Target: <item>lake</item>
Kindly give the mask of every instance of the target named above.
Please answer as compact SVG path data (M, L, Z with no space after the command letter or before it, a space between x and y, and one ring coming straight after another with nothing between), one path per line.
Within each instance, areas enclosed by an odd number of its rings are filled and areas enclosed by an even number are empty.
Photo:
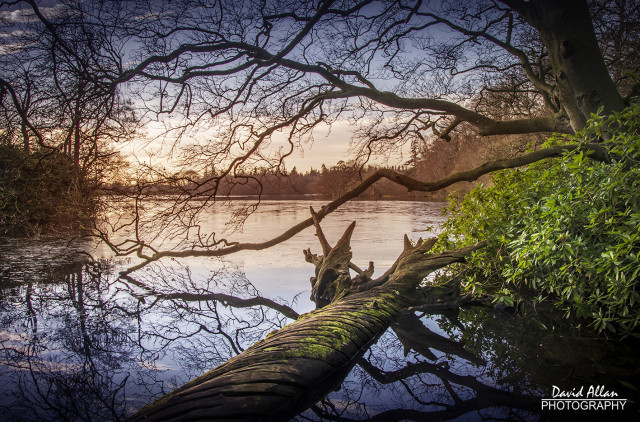
M319 254L320 247L312 229L308 229L288 241L262 252L245 251L222 259L166 259L133 273L129 279L118 278L119 272L137 261L114 258L105 246L91 242L0 240L0 336L2 359L0 366L0 404L3 421L69 420L74 421L122 420L153 400L232 357L271 332L291 322L287 310L302 314L315 308L309 297L313 266L305 261L301 250L308 248ZM640 368L636 343L596 337L590 330L575 328L556 311L542 307L537 313L524 316L486 306L474 306L437 313L411 312L402 315L364 356L338 389L296 419L331 421L370 420L558 420L612 417L637 421ZM352 220L358 221L352 240L353 262L364 269L374 260L377 275L387 270L402 250L404 233L414 240L434 234L444 220L439 203L400 201L353 201L324 219L321 225L332 245ZM269 239L309 216L309 205L318 210L324 201L264 201L239 232L225 225L231 211L221 206L211 207L204 216L202 230L221 232L230 240L258 242ZM624 412L541 411L541 398L551 398L554 385L566 391L598 384L628 400ZM246 307L241 300L256 297L269 299L262 304ZM165 238L165 248L173 242Z

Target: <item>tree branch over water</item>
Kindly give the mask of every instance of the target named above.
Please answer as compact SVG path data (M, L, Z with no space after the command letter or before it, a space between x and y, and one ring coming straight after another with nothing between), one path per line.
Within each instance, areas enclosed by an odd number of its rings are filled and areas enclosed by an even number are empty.
M258 172L284 174L295 150L303 151L326 126L349 124L352 134L352 157L360 165L372 158L397 155L411 142L413 166L421 145L428 145L436 137L447 139L473 135L572 132L579 130L593 113L619 110L634 89L637 55L628 53L637 47L638 29L629 25L637 5L620 5L618 12L603 10L599 1L572 0L561 3L545 0L523 6L520 2L486 0L468 3L391 0L307 1L273 1L219 2L212 8L184 0L170 2L70 1L51 7L28 0L0 2L1 11L21 19L2 21L6 34L0 46L13 52L0 60L0 100L11 135L8 143L64 149L79 174L123 189L119 193L141 189L136 199L148 199L167 185L181 194L148 224L153 240L139 236L113 249L120 255L138 254L145 262L176 253L154 250L159 234L182 241L180 248L192 251L216 251L212 256L267 247L279 239L261 244L238 244L196 234L198 212L211 203L249 187L253 196L263 193ZM154 126L147 138L136 169L98 174L118 140L132 139L145 125ZM433 191L438 188L390 174L376 173L414 191ZM66 136L58 137L60 128L66 126ZM127 224L137 230L140 220Z
M502 159L488 162L471 170L460 172L433 182L424 182L388 169L382 169L378 170L335 200L322 207L313 218L309 218L296 224L277 236L263 242L251 243L232 243L222 248L210 250L157 251L146 257L143 252L147 245L141 244L134 251L145 260L140 263L120 273L124 276L142 268L150 263L163 258L208 257L220 257L247 250L252 250L256 251L266 249L288 240L305 229L314 225L314 217L318 222L347 202L357 197L381 179L386 179L403 186L411 191L434 192L458 182L467 181L473 181L486 174L505 169L521 167L541 160L560 156L564 153L576 150L580 150L593 159L604 162L608 161L608 155L602 146L598 144L567 144L550 147L515 157ZM118 247L105 239L111 248L118 254ZM131 248L127 254L134 253Z

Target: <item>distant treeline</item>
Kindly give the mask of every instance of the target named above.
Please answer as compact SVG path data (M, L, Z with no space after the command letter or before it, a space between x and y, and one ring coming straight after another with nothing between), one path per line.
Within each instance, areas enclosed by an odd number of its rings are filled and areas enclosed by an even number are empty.
M105 191L130 195L143 194L155 195L172 194L179 194L191 196L241 196L312 196L332 200L350 189L360 181L382 167L370 165L363 167L340 161L337 165L329 167L322 165L320 169L311 169L305 172L300 172L294 167L291 171L254 169L246 173L233 176L221 176L213 172L203 175L191 170L151 181L140 181L131 184L115 183L104 185ZM414 156L401 166L386 167L423 181L434 181L456 172L473 168L488 160L511 156L535 145L531 136L523 137L507 136L480 138L467 133L447 142L440 140L421 146L414 151ZM375 184L359 196L363 199L444 200L449 194L463 195L479 182L464 182L435 193L410 192L404 187L384 179ZM480 182L487 182L489 178L482 178Z
M217 196L254 196L258 195L271 196L310 196L329 199L335 198L351 188L361 180L381 167L371 166L360 168L341 162L337 165L330 167L323 166L319 169L312 169L303 173L294 168L290 171L265 171L260 168L242 175L219 177L215 174L201 175L195 172L188 172L152 182L146 182L128 185L117 183L104 185L105 192L130 195L140 194L182 194L196 196L209 196L215 191ZM409 192L403 187L383 179L362 194L360 198L373 199L426 199L424 193ZM407 174L411 173L412 168L404 167L393 167L393 170Z

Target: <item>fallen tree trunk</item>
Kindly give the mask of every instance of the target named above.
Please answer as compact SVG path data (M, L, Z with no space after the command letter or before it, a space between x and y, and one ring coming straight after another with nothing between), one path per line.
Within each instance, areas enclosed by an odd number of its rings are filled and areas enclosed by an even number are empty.
M465 256L484 245L478 245L435 255L426 255L435 241L420 242L413 247L405 236L405 248L393 267L378 280L371 280L372 267L351 279L348 272L351 256L349 241L355 224L351 225L334 248L330 248L316 221L317 233L323 247L323 256L319 257L305 250L306 259L316 264L316 276L312 281L314 299L320 309L301 316L295 322L268 336L232 359L161 398L131 417L130 421L260 420L267 421L286 421L316 403L339 385L363 354L380 336L403 310L415 303L412 294L427 274L446 265L463 260ZM432 302L437 302L439 294L447 290L438 285L433 290Z

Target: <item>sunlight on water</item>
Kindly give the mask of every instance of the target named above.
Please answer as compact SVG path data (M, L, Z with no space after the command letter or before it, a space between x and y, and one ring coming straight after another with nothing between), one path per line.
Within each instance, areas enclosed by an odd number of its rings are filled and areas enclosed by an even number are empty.
M443 203L407 201L353 201L344 205L324 219L321 224L330 243L334 244L352 221L357 221L351 244L354 264L366 269L370 260L375 262L376 274L381 274L391 266L402 250L404 233L412 240L434 236L439 226L444 220L442 213ZM222 258L243 269L247 278L266 296L283 298L289 301L301 291L310 290L309 278L313 275L313 266L305 262L302 251L309 248L317 254L321 249L315 234L315 230L311 227L283 243L262 251L244 251ZM215 232L217 237L234 241L258 243L275 237L293 225L310 217L309 207L319 210L327 202L323 201L289 200L284 201L268 200L261 203L257 211L251 214L239 230L228 224L232 217L232 211L246 205L243 201L232 202L233 206L230 210L225 204L213 204L201 216L202 220L200 224L202 232L209 234ZM188 258L179 260L182 264L187 265L195 278L205 276L220 265L217 259ZM104 246L98 246L94 253L101 257L111 257L110 251ZM313 304L305 300L300 303L305 312L312 309ZM164 248L170 248L176 240L164 239ZM429 227L435 231L426 232Z

